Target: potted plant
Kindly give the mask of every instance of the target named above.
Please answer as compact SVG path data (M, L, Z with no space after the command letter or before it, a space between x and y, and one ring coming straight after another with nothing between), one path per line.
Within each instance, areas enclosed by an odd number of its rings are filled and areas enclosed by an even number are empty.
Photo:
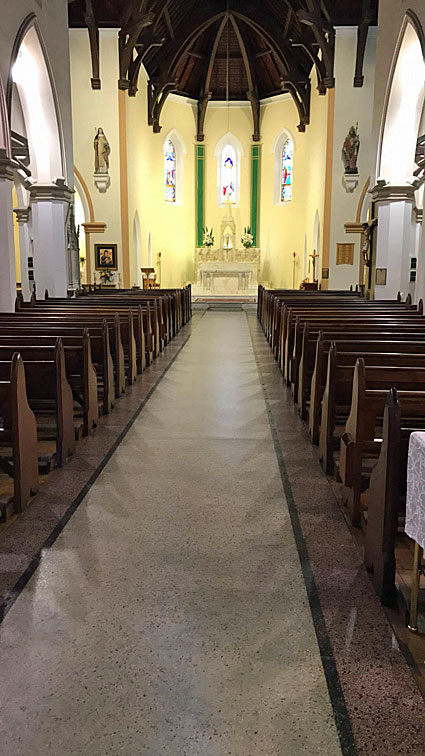
M247 249L253 247L254 242L254 238L252 234L250 226L246 226L245 228L244 226L244 231L241 238L241 242L244 248Z

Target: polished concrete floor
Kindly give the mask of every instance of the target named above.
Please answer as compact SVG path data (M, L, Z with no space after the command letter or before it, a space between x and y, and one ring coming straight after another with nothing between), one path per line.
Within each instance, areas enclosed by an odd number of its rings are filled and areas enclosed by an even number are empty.
M308 560L290 501L245 313L206 312L136 420L6 616L0 630L1 756L139 756L261 756L333 755L355 753L330 648L310 580Z

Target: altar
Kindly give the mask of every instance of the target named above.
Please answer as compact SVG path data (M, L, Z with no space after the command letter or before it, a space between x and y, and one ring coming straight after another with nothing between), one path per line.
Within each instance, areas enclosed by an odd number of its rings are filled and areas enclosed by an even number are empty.
M198 248L196 252L196 285L197 293L204 294L208 293L215 294L248 294L257 292L259 278L260 256L260 250L256 248L229 250Z
M260 271L260 249L252 246L244 247L241 243L241 248L236 248L236 226L232 213L231 204L227 203L225 216L222 221L220 231L220 247L216 247L212 244L196 248L195 255L195 281L191 292L196 295L204 295L208 294L233 296L242 295L253 295L257 293Z

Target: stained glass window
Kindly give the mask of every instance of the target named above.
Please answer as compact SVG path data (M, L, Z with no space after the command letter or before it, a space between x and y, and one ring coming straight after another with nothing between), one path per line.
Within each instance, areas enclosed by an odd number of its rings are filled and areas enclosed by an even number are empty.
M293 142L289 137L283 145L281 156L281 202L286 202L292 200L293 170Z
M176 152L175 147L172 141L168 139L165 145L164 154L164 172L165 194L165 201L176 203Z
M222 165L221 180L222 188L221 186L222 201L224 204L228 200L232 203L236 203L236 153L234 147L229 144L222 149Z

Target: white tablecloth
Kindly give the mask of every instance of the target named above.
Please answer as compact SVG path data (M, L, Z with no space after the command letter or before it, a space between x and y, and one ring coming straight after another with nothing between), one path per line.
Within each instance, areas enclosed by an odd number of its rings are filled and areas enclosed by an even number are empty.
M425 432L416 431L411 434L409 443L407 481L406 518L405 530L408 536L418 543L423 548L425 548Z

